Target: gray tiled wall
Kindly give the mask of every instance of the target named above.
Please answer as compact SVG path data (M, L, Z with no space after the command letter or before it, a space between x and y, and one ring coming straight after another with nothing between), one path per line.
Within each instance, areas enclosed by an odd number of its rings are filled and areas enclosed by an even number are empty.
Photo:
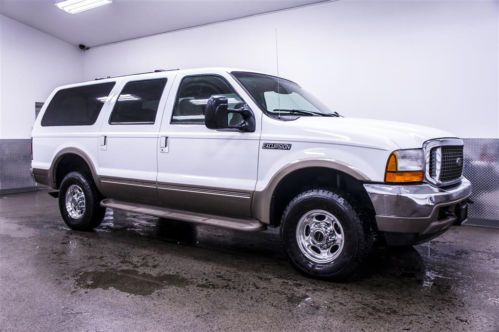
M30 173L31 153L31 139L0 139L0 194L32 190L36 189L36 185L32 178Z
M465 163L464 176L472 182L473 188L473 193L471 197L474 203L470 207L468 224L499 227L499 139L465 139L465 147L464 151L465 157Z

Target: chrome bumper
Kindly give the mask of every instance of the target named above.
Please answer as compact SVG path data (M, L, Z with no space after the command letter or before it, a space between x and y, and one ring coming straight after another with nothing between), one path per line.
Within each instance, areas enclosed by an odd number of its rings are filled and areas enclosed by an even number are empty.
M449 188L439 188L429 184L407 185L363 184L375 208L377 225L379 232L410 233L423 237L443 232L454 223L464 221L466 217L459 210L467 210L464 201L471 195L471 184L467 179L463 178L460 184Z

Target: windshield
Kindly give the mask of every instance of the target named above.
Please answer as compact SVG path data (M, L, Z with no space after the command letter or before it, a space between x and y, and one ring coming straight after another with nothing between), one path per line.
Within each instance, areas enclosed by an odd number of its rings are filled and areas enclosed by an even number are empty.
M283 116L339 116L337 113L330 110L318 100L294 82L273 76L248 72L231 72L235 77L251 95L260 107L267 112L278 117Z

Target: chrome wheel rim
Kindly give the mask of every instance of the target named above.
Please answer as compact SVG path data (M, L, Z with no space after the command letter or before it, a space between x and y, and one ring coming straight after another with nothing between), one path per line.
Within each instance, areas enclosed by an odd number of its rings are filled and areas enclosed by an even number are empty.
M343 249L344 243L344 233L341 224L335 216L329 212L324 210L311 210L304 214L299 221L296 230L296 237L298 245L302 253L310 260L314 262L323 264L330 263L339 257Z
M70 217L74 219L78 219L85 213L86 203L85 195L82 188L75 184L69 186L66 192L65 197L65 202L66 210Z

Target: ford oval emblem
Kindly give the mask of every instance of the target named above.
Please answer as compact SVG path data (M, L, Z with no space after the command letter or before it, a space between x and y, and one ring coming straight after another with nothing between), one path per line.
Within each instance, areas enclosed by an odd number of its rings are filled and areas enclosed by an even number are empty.
M463 158L459 157L457 158L456 159L456 164L459 168L460 167L463 165Z

